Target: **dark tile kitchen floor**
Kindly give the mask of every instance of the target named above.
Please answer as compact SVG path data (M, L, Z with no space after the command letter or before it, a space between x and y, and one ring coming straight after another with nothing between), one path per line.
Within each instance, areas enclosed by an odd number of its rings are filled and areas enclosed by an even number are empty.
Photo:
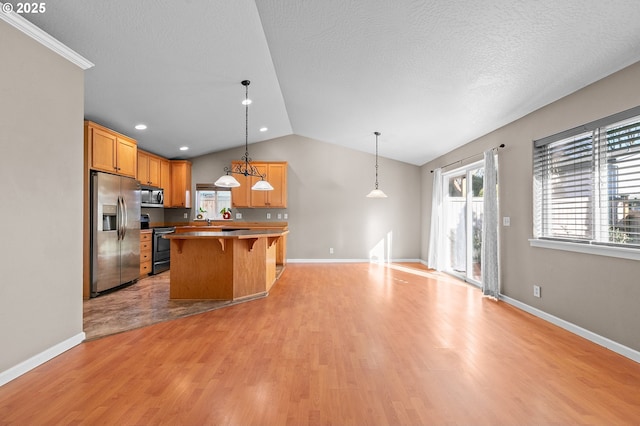
M90 340L149 325L164 321L183 317L233 305L242 302L202 300L169 300L169 270L162 273L142 279L133 284L99 296L83 302L83 324L86 340ZM255 299L244 299L243 302Z

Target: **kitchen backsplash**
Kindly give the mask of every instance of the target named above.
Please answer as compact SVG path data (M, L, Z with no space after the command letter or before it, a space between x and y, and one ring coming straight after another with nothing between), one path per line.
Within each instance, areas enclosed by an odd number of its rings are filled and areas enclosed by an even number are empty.
M194 209L176 208L141 208L141 213L148 214L151 224L162 223L187 223L194 220ZM286 222L289 220L285 216L289 210L285 209L261 209L232 209L232 220L236 221L259 222ZM242 213L242 219L236 219L236 213ZM271 218L266 218L268 213ZM183 217L187 213L187 218Z
M148 214L150 223L164 223L165 219L165 215L164 210L166 209L160 208L148 208L142 207L141 209L141 213L144 214Z
M284 222L288 221L288 218L285 218L285 214L289 214L287 209L276 209L254 208L249 209L232 209L232 216L233 220L241 221L254 222ZM242 219L236 219L236 213L242 213ZM269 214L271 218L267 218L267 214ZM277 218L280 213L281 217Z
M164 208L164 221L171 223L180 223L182 222L187 223L193 220L192 214L192 209L182 208ZM187 216L187 218L184 217L185 213Z

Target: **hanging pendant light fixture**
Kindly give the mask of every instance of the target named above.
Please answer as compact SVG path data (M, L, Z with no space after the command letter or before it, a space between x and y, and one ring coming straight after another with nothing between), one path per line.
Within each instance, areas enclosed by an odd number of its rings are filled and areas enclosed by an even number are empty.
M216 186L221 187L231 188L240 186L240 183L231 174L240 174L246 177L250 176L260 178L251 188L253 190L257 190L266 191L274 189L270 183L264 179L266 175L260 174L256 167L252 165L248 150L248 107L252 102L248 96L248 87L251 81L247 80L243 80L241 83L245 88L245 98L242 103L245 107L245 154L242 159L245 164L239 164L231 168L225 166L225 175L221 176L215 183Z
M375 188L365 197L372 198L387 198L387 195L383 191L378 188L378 137L382 134L378 131L374 132L376 139L376 156L375 173L376 177L375 182Z

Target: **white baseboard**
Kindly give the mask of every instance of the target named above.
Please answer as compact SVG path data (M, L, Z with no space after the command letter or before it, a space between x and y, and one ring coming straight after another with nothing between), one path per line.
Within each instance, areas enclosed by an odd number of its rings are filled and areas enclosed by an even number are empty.
M9 382L59 355L84 341L86 337L85 333L82 332L64 341L59 343L7 370L0 373L0 386L1 386Z
M533 315L560 327L570 332L615 352L636 362L640 363L640 352L592 332L574 324L554 316L543 311L506 296L500 294L500 299L507 303Z

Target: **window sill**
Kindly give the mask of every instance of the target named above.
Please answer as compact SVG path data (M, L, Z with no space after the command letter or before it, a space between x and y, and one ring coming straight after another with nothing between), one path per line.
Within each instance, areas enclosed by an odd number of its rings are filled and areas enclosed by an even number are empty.
M608 246L574 243L562 241L537 239L529 239L530 245L532 247L544 248L589 254L634 260L640 260L640 250L633 248L616 247Z

